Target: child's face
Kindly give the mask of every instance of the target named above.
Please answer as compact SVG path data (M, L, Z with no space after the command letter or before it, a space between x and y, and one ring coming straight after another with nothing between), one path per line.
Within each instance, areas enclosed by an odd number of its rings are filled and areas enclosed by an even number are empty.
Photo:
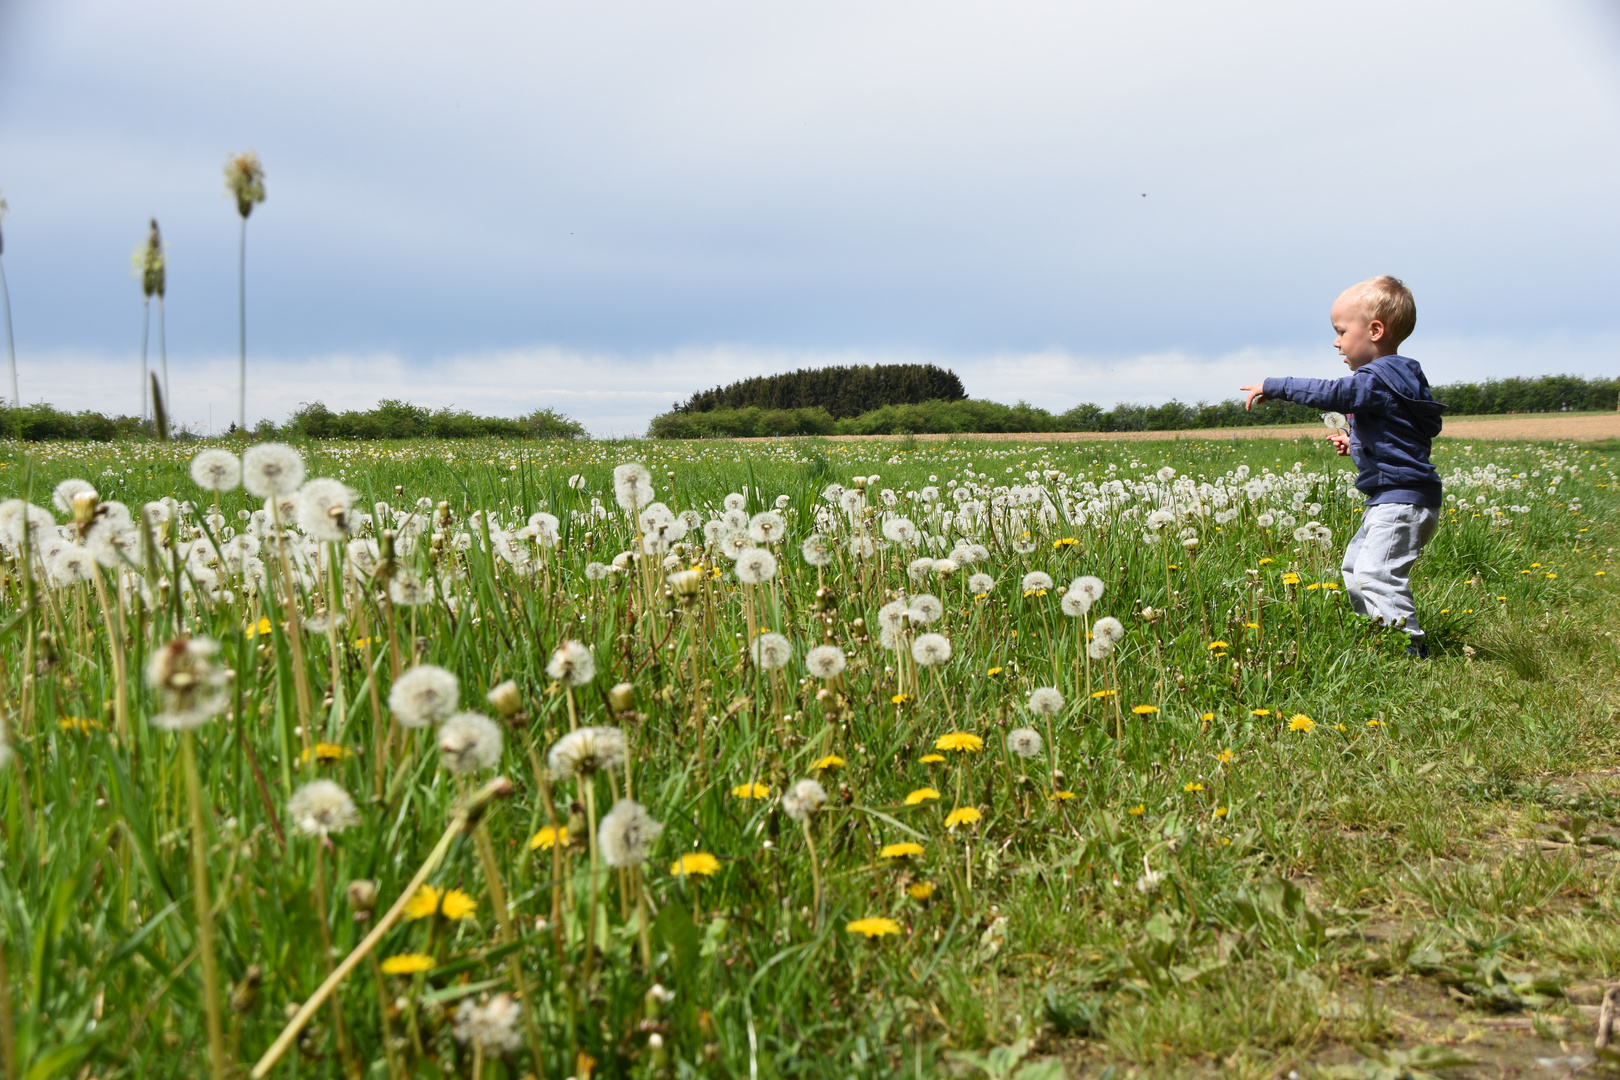
M1386 355L1391 351L1383 347L1385 328L1380 320L1368 320L1361 296L1353 291L1347 291L1336 300L1330 311L1330 319L1336 334L1334 345L1352 372L1382 355Z

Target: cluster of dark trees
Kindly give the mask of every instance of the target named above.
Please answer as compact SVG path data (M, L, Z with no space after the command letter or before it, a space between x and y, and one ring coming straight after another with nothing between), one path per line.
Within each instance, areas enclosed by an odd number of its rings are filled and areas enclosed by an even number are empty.
M930 364L896 364L847 366L806 369L778 375L754 377L696 394L673 408L676 414L692 414L723 410L823 410L835 420L849 419L882 405L915 404L934 401L954 402L966 399L965 389L955 373Z
M1247 411L1240 400L1190 404L1173 400L1156 407L1122 403L1111 409L1084 403L1058 415L1023 402L1013 406L961 398L915 401L871 398L862 412L841 416L823 406L791 407L756 404L714 407L705 410L681 409L654 418L647 434L655 438L749 437L864 434L1005 433L1168 431L1317 422L1318 411L1285 402L1269 402ZM1436 398L1450 406L1449 415L1615 409L1620 392L1620 379L1548 376L1450 384L1433 388ZM709 394L721 394L751 383L767 384L773 379L789 380L806 372L745 382ZM821 369L828 372L864 369Z
M382 400L372 410L333 412L320 401L300 406L279 431L283 437L316 439L385 440L420 438L460 439L486 437L529 439L584 439L588 434L581 423L551 409L540 409L518 418L478 416L470 412L442 408L436 411L397 399Z
M580 439L588 437L584 425L551 409L542 409L518 418L478 416L469 412L443 408L436 411L397 400L384 400L371 410L334 412L319 401L299 407L283 426L264 419L251 431L254 438L385 440L419 438L459 439L485 437L520 439ZM69 413L40 402L18 408L0 405L0 438L18 438L32 442L64 440L109 441L154 436L152 424L130 416L109 416L93 411ZM196 433L178 428L170 436L178 440L197 439Z

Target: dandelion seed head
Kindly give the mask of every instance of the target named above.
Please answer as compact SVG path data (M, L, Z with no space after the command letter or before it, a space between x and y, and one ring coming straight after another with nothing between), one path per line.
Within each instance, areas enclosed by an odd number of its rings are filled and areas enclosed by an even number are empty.
M792 659L792 645L786 637L778 633L770 632L759 635L752 644L750 652L755 663L763 670L774 670L782 668Z
M415 607L431 602L435 595L435 585L431 579L421 579L413 572L402 572L395 575L389 582L389 597L396 606Z
M209 448L198 453L191 461L190 474L194 482L205 490L219 492L234 490L241 482L242 468L240 460L233 454L226 450L218 448Z
M776 576L776 559L768 550L750 547L736 555L736 571L739 581L749 585L761 584Z
M295 508L295 519L300 529L311 538L321 541L345 541L358 525L349 509L358 494L340 481L328 478L315 478L305 483L298 492Z
M995 579L988 574L980 572L972 575L968 578L967 588L969 592L976 595L989 593L994 589Z
M1018 728L1009 732L1006 741L1007 749L1020 759L1030 759L1040 755L1043 745L1042 736L1032 728Z
M558 739L548 754L548 765L553 778L561 780L577 775L590 775L596 772L621 766L627 756L626 740L622 730L612 726L594 726L577 729Z
M1041 571L1031 571L1023 576L1021 583L1021 590L1026 593L1043 590L1050 590L1053 586L1053 581L1049 575Z
M833 549L827 538L819 534L813 534L804 541L801 547L801 554L807 564L819 567L825 567L833 561Z
M391 687L388 700L390 709L395 719L405 728L419 728L447 720L460 705L460 690L458 677L442 667L429 664L421 664L401 674Z
M230 674L215 662L220 647L214 641L204 638L177 638L155 651L147 663L147 684L159 694L161 710L150 719L153 725L164 730L182 730L196 727L211 720L226 708L227 702L226 687Z
M747 526L750 537L757 543L775 543L783 539L786 531L786 523L781 515L773 510L754 515L749 521Z
M651 474L641 463L625 463L615 467L613 474L613 482L615 498L621 508L632 513L653 500L654 493Z
M815 779L801 779L792 786L782 799L783 810L792 820L801 822L821 808L827 801L827 795L823 786Z
M501 993L480 1004L469 999L463 1001L456 1011L452 1032L455 1039L464 1045L476 1046L487 1056L497 1056L512 1053L521 1048L524 1040L520 1028L522 1017L521 1006L510 994Z
M69 478L58 483L52 491L52 502L63 515L73 515L75 501L83 494L93 499L99 498L97 491L93 485L83 479Z
M833 645L821 645L808 650L805 659L805 666L813 677L824 680L833 679L843 672L847 664L847 660L842 650Z
M930 594L918 594L910 598L908 613L911 621L925 625L931 624L939 620L944 615L944 607L942 602L936 597Z
M912 654L915 661L922 667L933 667L947 662L952 654L952 647L948 638L939 633L927 633L918 636L912 645Z
M253 445L244 452L241 463L243 487L252 495L265 499L293 494L302 483L305 475L305 464L301 454L293 447L281 443L269 442Z
M1060 691L1052 687L1040 687L1031 692L1028 702L1028 709L1036 715L1049 716L1056 716L1064 708L1064 698Z
M1116 644L1123 639L1125 631L1123 625L1118 619L1111 616L1105 616L1096 621L1093 625L1092 630L1093 640L1105 640L1111 645Z
M546 668L549 677L572 686L581 686L589 684L595 676L595 659L588 647L576 640L569 639L562 642L553 652Z
M473 712L459 712L447 719L439 729L438 742L442 764L454 774L468 774L495 767L499 763L503 742L501 728L487 716Z
M351 827L359 821L359 816L352 798L340 785L330 779L318 779L302 786L292 795L287 804L288 815L297 829L305 834L324 837Z
M598 845L602 856L609 866L626 868L641 865L646 859L652 845L664 829L664 825L651 817L646 808L632 800L621 798L602 819L598 831Z

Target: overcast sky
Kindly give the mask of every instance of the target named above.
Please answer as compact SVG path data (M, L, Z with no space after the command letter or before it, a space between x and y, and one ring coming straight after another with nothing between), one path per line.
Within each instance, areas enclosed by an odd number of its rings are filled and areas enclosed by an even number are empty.
M510 414L548 405L582 418L596 433L635 433L678 397L743 375L834 362L929 359L955 368L973 396L1045 405L1231 397L1238 383L1269 374L1339 374L1325 312L1340 288L1378 272L1405 277L1419 300L1419 330L1407 347L1437 382L1499 374L1620 373L1620 7L1615 1L1279 3L652 2L232 0L0 0L0 190L11 205L3 232L24 400L137 412L141 297L128 260L155 214L169 244L168 340L178 418L223 427L235 414L237 216L220 178L227 152L255 148L265 160L269 197L248 223L249 415L281 419L302 400L366 407L382 396Z

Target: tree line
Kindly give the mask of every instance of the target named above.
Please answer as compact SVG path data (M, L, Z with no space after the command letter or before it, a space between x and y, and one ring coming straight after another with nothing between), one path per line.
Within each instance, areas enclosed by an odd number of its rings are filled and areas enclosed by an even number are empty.
M771 411L821 409L836 421L856 417L877 406L920 403L933 401L956 402L968 398L962 383L955 373L931 364L891 364L843 366L798 370L790 373L754 377L698 393L674 406L673 413L688 414L756 408Z

